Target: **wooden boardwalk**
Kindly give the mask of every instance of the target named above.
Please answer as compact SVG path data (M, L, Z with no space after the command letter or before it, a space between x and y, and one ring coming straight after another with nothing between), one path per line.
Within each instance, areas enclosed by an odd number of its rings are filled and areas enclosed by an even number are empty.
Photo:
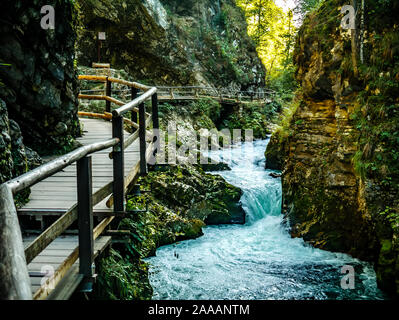
M31 188L30 200L25 206L18 210L18 215L29 215L40 220L45 216L53 216L62 215L72 210L77 205L77 191L76 187L77 181L76 162L65 169L38 183ZM66 299L70 297L63 290L43 290L43 272L59 271L78 247L78 236L68 236L62 235L56 239L28 264L28 269L30 276L33 297L37 299ZM109 155L113 148L110 148L92 155L92 185L94 194L105 186L113 181L113 169L112 160ZM101 119L89 119L81 118L80 120L83 125L83 136L77 139L82 145L86 145L112 138L112 123ZM139 140L137 139L124 152L125 157L124 164L125 181L127 185L138 172L140 159ZM111 243L111 237L101 236L94 241L94 258ZM113 209L108 207L106 203L109 196L93 207L93 212L107 212L112 213ZM79 260L74 260L71 269L64 274L66 279L70 273L78 274ZM67 292L72 293L79 283L79 277L72 282L64 281L70 287ZM25 233L23 239L25 248L37 238ZM110 223L113 218L108 218ZM125 136L130 135L126 131Z
M34 296L38 296L41 291L41 288L45 280L57 270L61 268L63 263L78 247L78 236L67 236L61 236L56 239L44 250L28 264L28 270L30 275L32 294ZM45 298L50 299L65 300L69 298L71 293L77 288L83 278L83 275L70 283L66 280L73 275L78 273L79 259L77 259L68 272L64 281L65 285L59 283L59 288L64 288L66 284L71 287L67 290L59 289L55 292L53 291ZM96 258L105 248L111 244L111 236L102 236L97 238L94 244L94 258ZM36 238L33 236L25 236L23 240L25 249Z
M76 181L76 162L70 166L37 184L31 187L30 201L22 208L18 210L18 214L37 214L38 216L59 214L60 215L68 211L77 202ZM113 173L112 160L109 155L113 148L92 154L92 158L93 194L108 183L113 182ZM87 119L81 118L80 120L83 125L83 136L77 139L82 145L86 145L112 138L112 123L101 119ZM134 170L140 160L139 141L138 139L125 150L125 159L124 163L125 173L125 179ZM111 211L106 205L104 200L94 207L94 211L99 210ZM125 136L130 135L125 130Z
M3 244L0 248L1 265L0 272L0 299L15 300L69 299L75 291L84 292L92 292L95 277L93 266L96 257L111 243L111 236L116 233L109 229L113 220L135 214L126 210L126 196L129 187L135 184L139 176L148 174L148 161L156 154L159 143L156 133L159 128L159 120L157 88L110 77L86 76L78 76L82 80L107 82L107 97L89 96L89 99L107 100L104 114L82 112L78 113L83 129L83 136L77 139L81 146L75 150L55 158L36 168L10 180L0 184L0 234ZM112 97L111 83L123 84L131 89L131 102L122 102ZM27 204L17 210L14 196L27 188L31 189L30 200ZM111 102L119 107L111 110ZM146 111L148 101L152 109ZM128 133L124 128L130 128L133 133ZM106 229L108 234L102 235Z

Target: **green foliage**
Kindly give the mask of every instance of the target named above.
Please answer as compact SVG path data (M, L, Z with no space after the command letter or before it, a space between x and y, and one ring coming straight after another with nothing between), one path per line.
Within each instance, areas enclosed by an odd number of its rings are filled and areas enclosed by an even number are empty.
M373 36L371 43L370 62L360 66L359 71L366 84L365 88L358 96L358 106L352 116L353 123L358 130L357 142L358 150L353 160L357 171L363 178L379 178L387 189L392 188L399 191L399 105L398 101L399 95L399 83L397 79L399 72L399 50L394 49L399 46L399 35L397 30L383 32L377 37Z
M283 9L276 5L274 0L236 0L237 3L245 12L248 24L248 32L256 44L258 52L267 70L266 81L270 83L274 78L278 77L282 70L291 64L291 58L293 47L294 36L297 31L293 23L293 15L291 10L284 12Z
M268 124L274 119L276 115L281 110L281 106L278 102L274 101L267 103L242 103L241 105L237 106L235 112L231 113L227 118L222 121L221 128L227 128L231 130L236 129L252 129L255 138L265 139L270 132L268 129Z
M152 290L147 277L148 268L147 264L141 261L122 256L118 251L111 249L109 255L101 260L99 266L100 271L95 291L97 299L118 300L149 300L152 294Z
M221 113L221 107L219 103L213 99L209 98L205 98L198 100L191 103L191 107L193 111L201 114L206 116L214 122L214 123L218 121L220 117Z
M396 208L395 208L388 206L386 206L385 210L384 210L379 213L380 217L381 215L385 221L390 225L392 229L395 233L399 234L399 214L397 206Z
M294 127L293 128L293 119L294 115L302 100L302 96L299 90L295 93L295 98L290 99L290 95L286 101L282 103L283 106L281 114L277 123L278 125L276 132L281 142L287 138L292 135ZM303 120L297 120L294 124L297 125L301 125Z
M324 0L299 0L295 9L293 10L303 18L307 13L317 10Z
M106 105L105 101L95 100L89 100L89 103L81 103L79 106L79 111L90 112L103 114L106 109L105 107Z
M286 99L288 95L293 99L293 92L298 88L298 84L294 76L296 68L292 63L293 62L288 62L283 69L277 70L275 76L271 77L269 82L270 88L277 92L279 94L276 96Z

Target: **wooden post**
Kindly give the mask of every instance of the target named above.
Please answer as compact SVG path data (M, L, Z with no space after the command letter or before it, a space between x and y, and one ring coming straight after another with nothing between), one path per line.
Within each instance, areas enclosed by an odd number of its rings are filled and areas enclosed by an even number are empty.
M147 174L147 170L146 149L146 110L145 105L146 104L142 103L139 106L139 129L140 151L140 171L141 175L143 175Z
M157 152L159 151L160 145L160 141L159 122L158 103L158 97L157 93L154 93L152 97L152 110L153 130L153 137L154 147L153 156L155 157Z
M139 90L140 89L134 88L136 87L131 87L131 99L132 101L137 98ZM133 111L131 111L131 121L135 122L136 124L138 121L137 112Z
M77 161L77 174L78 206L78 217L79 239L79 273L88 278L92 277L92 267L94 251L93 226L93 218L92 195L92 157L85 157Z
M106 96L111 97L112 93L112 82L109 81L107 76L106 85ZM107 100L106 101L106 112L110 113L111 111L111 102Z
M0 185L0 274L0 300L32 300L31 285L26 262L24 248L22 240L22 236L19 224L11 190L6 184Z
M96 62L100 63L101 59L100 52L101 45L101 41L97 38L97 57L98 61Z
M113 191L114 207L114 211L118 211L120 212L124 211L124 154L123 121L123 116L114 116L112 121L113 133L113 138L119 138L120 142L114 146L113 151Z
M155 129L159 129L159 121L158 104L158 97L157 93L154 93L152 97L152 112L153 128Z

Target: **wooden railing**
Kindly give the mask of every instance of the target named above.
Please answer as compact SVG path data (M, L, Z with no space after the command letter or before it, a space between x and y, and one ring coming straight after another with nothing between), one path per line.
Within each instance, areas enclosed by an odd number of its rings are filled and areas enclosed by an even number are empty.
M222 88L218 88L198 86L188 86L172 87L161 86L157 87L160 100L196 100L204 98L210 98L218 100L221 102L257 102L261 102L273 96L274 92L270 90L245 91Z
M112 139L87 145L54 160L5 183L0 186L0 299L32 299L29 275L27 265L37 256L54 240L64 232L74 221L78 220L79 232L79 246L46 282L45 286L55 287L75 261L79 258L79 273L88 279L92 276L93 248L93 242L104 230L116 214L124 212L125 185L124 168L124 150L138 138L140 142L140 174L147 174L147 155L146 128L152 119L154 129L159 129L157 89L136 83L114 78L98 76L79 76L81 80L105 81L108 85L107 90L108 96L103 99L107 101L107 111L103 116L112 119ZM38 237L24 250L22 236L14 203L14 195L19 191L32 186L76 162L77 164L77 190L78 200L76 205L64 214ZM114 147L111 155L113 162L113 181L92 194L92 177L91 154L110 148ZM113 213L93 228L93 207L113 193ZM132 88L132 100L126 104L111 98L111 83L119 83L127 85ZM137 130L124 139L123 123L127 121ZM152 103L152 117L146 113L144 102L151 99ZM114 103L121 107L111 112L110 103ZM39 298L48 294L40 290L34 298ZM132 112L131 121L122 117L128 112ZM144 90L143 94L137 97L138 90ZM79 98L97 99L98 97L83 97ZM154 136L152 146L158 140ZM139 116L139 121L137 125L137 112ZM157 149L148 151L155 153Z
M219 88L199 86L176 86L172 87L164 86L157 86L158 98L161 101L186 100L197 100L205 98L210 98L224 102L230 102L234 103L245 102L263 102L274 97L275 92L272 90L243 91L223 88ZM107 101L107 107L109 110L110 103L120 104L121 102L116 99L111 97L111 85L113 81L113 78L108 77L96 76L83 76L94 78L98 81L106 82L106 89L82 90L79 96L83 99L88 99L103 100ZM126 94L130 89L120 89L113 92L118 93L122 93ZM133 89L131 94L133 98L136 94Z

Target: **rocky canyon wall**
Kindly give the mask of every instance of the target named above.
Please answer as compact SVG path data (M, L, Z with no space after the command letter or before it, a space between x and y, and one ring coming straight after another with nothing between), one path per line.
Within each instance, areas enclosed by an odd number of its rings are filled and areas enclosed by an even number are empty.
M210 85L235 89L254 90L264 86L265 70L257 54L255 46L247 34L247 27L244 13L235 4L234 0L189 0L185 1L169 0L80 0L79 2L81 10L81 20L85 27L79 30L78 52L79 62L84 65L89 65L98 60L97 35L99 31L106 31L106 41L102 42L100 52L102 62L109 62L115 68L125 69L138 81L161 85Z
M399 293L398 190L398 174L397 153L399 149L398 141L399 77L399 43L397 18L399 7L396 1L372 1L368 5L365 18L364 64L357 59L357 74L353 64L350 31L341 28L338 13L345 1L330 0L325 2L321 8L307 17L298 34L294 58L297 68L296 77L301 85L301 92L297 95L298 105L287 127L282 129L274 135L266 153L269 168L282 168L283 202L283 211L291 227L292 237L302 237L313 246L328 250L345 252L374 263L380 287L391 293Z
M78 87L74 63L74 48L76 36L75 24L76 14L73 2L66 0L58 1L52 0L18 1L6 0L1 3L0 22L0 75L1 82L0 91L0 98L5 102L9 118L17 122L22 132L24 143L35 150L45 153L68 146L80 132L79 122L77 116L77 99ZM46 5L52 5L55 10L55 28L46 30L41 28L41 19L46 15L41 13L41 8Z

